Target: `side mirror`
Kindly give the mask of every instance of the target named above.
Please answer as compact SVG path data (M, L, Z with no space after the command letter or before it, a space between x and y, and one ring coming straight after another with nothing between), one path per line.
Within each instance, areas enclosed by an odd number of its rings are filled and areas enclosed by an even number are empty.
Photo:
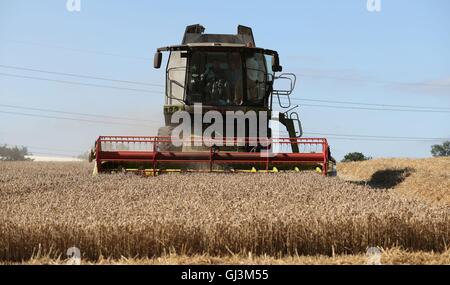
M278 65L279 66L272 66L272 71L275 72L282 72L283 68L282 70L282 66Z
M278 55L273 55L272 58L272 71L275 72L281 72L282 70L282 66L280 66L279 61Z
M158 52L155 53L154 58L154 68L159 69L161 67L162 57L162 53L158 51Z

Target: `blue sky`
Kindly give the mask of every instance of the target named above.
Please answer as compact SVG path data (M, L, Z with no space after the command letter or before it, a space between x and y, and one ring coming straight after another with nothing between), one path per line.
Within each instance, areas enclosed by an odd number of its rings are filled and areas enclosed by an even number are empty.
M234 33L238 24L252 26L257 45L279 51L284 71L297 74L298 82L293 98L398 105L429 106L450 109L450 2L446 0L381 0L381 12L367 12L365 0L331 1L225 1L219 4L208 1L169 1L81 0L81 12L66 11L66 0L29 1L21 0L0 0L0 67L0 104L142 119L142 122L95 118L22 109L0 106L0 143L28 145L32 151L66 154L76 154L88 149L99 135L153 135L162 121L163 96L160 87L70 77L8 68L12 66L42 70L159 84L164 83L164 69L156 70L152 67L153 53L157 47L180 43L186 24L202 23L210 33ZM306 136L313 136L317 133L336 134L340 136L328 135L334 154L339 158L349 151L360 151L372 157L426 157L430 155L430 146L440 140L413 141L377 139L364 137L342 137L343 134L371 136L438 138L450 138L450 112L413 112L333 108L307 105L359 106L308 101L297 101ZM76 85L12 76L16 75L156 91L153 93ZM91 120L115 121L128 124L106 124L27 116L22 113Z

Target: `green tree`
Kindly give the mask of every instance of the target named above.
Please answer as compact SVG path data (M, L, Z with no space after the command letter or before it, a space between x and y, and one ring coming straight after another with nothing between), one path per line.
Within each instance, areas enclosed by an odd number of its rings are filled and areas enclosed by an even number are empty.
M0 147L0 161L23 161L29 160L31 159L25 157L30 154L25 146L20 147L20 148L16 146L12 147L5 145L1 146Z
M431 152L434 157L450 156L450 141L445 141L445 142L441 144L433 145L431 148Z
M343 160L341 161L343 162L360 161L370 160L372 158L370 157L366 157L363 153L359 152L353 152L345 155Z

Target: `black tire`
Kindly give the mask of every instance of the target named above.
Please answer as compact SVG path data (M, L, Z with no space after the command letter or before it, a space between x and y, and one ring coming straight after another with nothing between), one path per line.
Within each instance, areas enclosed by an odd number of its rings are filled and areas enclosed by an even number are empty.
M183 149L180 147L176 147L170 142L160 142L162 143L158 143L159 152L160 151L180 151ZM166 126L158 129L158 136L166 137L170 140L171 134L172 136L172 130L175 128L170 126Z

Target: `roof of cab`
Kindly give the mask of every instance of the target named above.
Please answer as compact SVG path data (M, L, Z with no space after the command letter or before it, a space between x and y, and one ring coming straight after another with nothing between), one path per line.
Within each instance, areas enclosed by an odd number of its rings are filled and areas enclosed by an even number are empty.
M205 29L201 24L187 26L183 37L182 44L184 45L188 44L201 43L210 43L233 44L237 44L247 46L249 45L254 47L255 43L252 30L251 28L240 25L237 28L237 34L208 34L204 33Z

